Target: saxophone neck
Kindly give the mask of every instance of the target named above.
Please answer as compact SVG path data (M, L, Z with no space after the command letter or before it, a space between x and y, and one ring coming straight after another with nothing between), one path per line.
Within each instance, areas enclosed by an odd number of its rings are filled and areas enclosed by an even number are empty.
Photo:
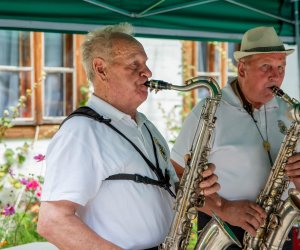
M289 105L293 107L294 106L297 104L299 104L299 101L295 100L297 99L292 98L288 95L281 89L275 86L272 86L271 89L273 91L274 95L278 96L279 97L289 104Z
M297 100L293 98L292 98L279 88L275 86L272 86L271 89L275 95L279 97L288 104L291 108L288 112L288 117L298 123L300 122L300 102Z
M202 87L206 88L210 92L210 96L213 97L221 95L221 90L217 82L217 81L212 78L208 77L196 77L191 79L190 79L185 82L185 85L176 85L160 80L150 80L145 83L146 86L150 88L150 90L157 90L155 91L164 90L173 90L180 91L184 92L193 90Z

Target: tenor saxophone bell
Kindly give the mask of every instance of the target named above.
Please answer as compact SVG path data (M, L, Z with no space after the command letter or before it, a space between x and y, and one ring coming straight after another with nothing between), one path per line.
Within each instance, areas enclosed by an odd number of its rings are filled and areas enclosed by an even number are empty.
M230 246L230 245L235 244L241 248L241 244L230 228L213 212L212 213L213 219L205 226L200 234L199 238L196 245L195 249L199 250L203 250L216 249L221 250L225 249Z

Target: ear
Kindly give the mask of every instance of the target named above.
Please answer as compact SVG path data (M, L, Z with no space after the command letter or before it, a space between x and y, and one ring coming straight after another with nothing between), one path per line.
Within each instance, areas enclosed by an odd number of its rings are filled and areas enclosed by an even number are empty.
M241 62L238 62L237 69L238 67L238 76L242 77L243 79L245 76L245 63Z
M106 63L103 58L98 57L93 59L93 69L95 76L101 78L104 82L106 79L106 69L107 71Z

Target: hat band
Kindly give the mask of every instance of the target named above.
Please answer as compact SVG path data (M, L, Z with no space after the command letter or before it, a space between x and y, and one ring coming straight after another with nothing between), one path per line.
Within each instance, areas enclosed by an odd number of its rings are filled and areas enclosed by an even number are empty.
M280 51L285 51L285 47L282 45L278 46L266 47L258 47L245 50L243 51L246 52L265 52Z

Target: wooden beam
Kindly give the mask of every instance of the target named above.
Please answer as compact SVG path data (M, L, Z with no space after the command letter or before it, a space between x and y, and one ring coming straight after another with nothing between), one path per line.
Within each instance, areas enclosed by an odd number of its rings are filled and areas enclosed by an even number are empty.
M23 125L25 126L17 126L10 128L5 132L4 139L26 139L31 138L32 140L35 136L37 126L27 126ZM59 127L59 125L40 125L39 128L39 132L38 139L41 139L52 138L54 134L58 131Z
M43 51L42 46L42 36L43 36L41 32L34 32L33 34L34 40L33 44L34 50L33 55L34 53L34 69L35 67L34 76L34 98L35 116L36 124L39 125L43 123L43 86L44 82L43 75L43 60L44 56L42 52Z
M226 42L221 42L220 47L221 45L221 50L220 55L221 53L220 60L220 70L221 74L220 85L221 88L225 86L227 81L228 62L228 43Z
M23 32L19 32L18 44L19 46L18 50L19 56L19 65L17 66L24 67L32 66L31 49L31 37L29 32L21 31ZM20 96L27 96L26 91L27 93L27 90L31 89L31 84L33 80L31 76L31 71L20 71L19 74L19 80L20 78L19 87L19 92ZM25 103L25 107L20 109L20 117L32 117L32 101L30 97L28 97ZM29 33L29 35L25 36L27 35L24 33Z
M64 78L65 90L66 90L64 94L64 100L66 101L65 106L64 115L69 115L73 110L73 98L75 98L73 91L73 74L71 73L65 73ZM75 66L73 62L74 51L73 50L74 46L73 45L73 38L74 36L70 34L63 35L64 39L64 67L68 67L72 68Z
M78 104L75 106L79 107L80 105L80 101L86 97L84 96L83 96L80 90L82 86L88 87L88 82L86 74L82 64L82 58L81 49L81 45L84 40L85 35L75 35L75 52L76 76L77 96L76 94L77 98L76 103Z
M197 42L191 41L184 41L182 45L182 54L183 76L183 80L185 81L192 78L197 76L198 66L198 51ZM185 93L183 100L183 117L191 111L191 110L196 104L198 100L197 94L197 90L193 90Z
M208 68L207 66L208 72L215 72L215 54L216 50L215 47L216 47L214 43L212 42L208 42L207 45L207 54L208 54L207 58L207 62Z

